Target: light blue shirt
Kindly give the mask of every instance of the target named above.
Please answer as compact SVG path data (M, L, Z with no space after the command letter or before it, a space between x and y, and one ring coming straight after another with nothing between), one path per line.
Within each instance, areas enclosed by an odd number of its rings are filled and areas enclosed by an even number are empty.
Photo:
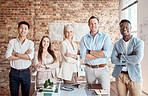
M87 64L92 65L98 65L108 63L111 50L111 41L109 35L106 33L99 32L94 36L96 37L92 37L90 34L90 33L86 35L81 39L80 46L80 52L81 58L84 62L87 50L97 51L101 51L103 49L104 54L105 58L98 58L86 61Z
M126 51L124 47L124 45L123 38L118 41L114 44L113 51L111 57L111 61L114 65L115 63L115 65L112 75L113 77L117 78L120 74L122 70L123 66L127 66L128 74L131 80L135 82L142 82L141 68L141 64L140 63L143 57L144 51L144 42L141 40L132 36L132 37L129 42L127 49L127 54L126 56ZM137 51L136 55L131 55L133 51ZM116 57L119 55L117 54L122 54L120 58L120 59Z

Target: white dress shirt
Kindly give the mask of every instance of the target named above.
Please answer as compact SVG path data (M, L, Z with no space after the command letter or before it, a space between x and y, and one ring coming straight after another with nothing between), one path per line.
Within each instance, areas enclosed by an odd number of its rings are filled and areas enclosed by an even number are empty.
M24 42L22 43L24 44L21 44L18 38L17 38L10 40L8 46L7 47L6 56L5 54L6 58L6 59L11 56L12 56L13 49L16 53L17 52L23 54L29 49L30 49L33 51L29 54L28 55L30 58L30 60L21 59L17 60L10 60L10 63L11 67L15 68L16 69L25 69L29 67L30 67L31 63L32 58L33 60L34 54L34 42L30 40L29 40L26 38Z
M39 62L38 59L38 53L36 50L35 55L33 62L35 66L38 64L46 65L47 68L48 68L50 69L43 68L36 68L37 71L53 71L53 75L54 74L56 73L52 70L57 70L55 69L59 67L59 63L58 59L57 62L51 63L53 62L53 58L51 54L48 53L47 58L43 53L42 56L42 62Z

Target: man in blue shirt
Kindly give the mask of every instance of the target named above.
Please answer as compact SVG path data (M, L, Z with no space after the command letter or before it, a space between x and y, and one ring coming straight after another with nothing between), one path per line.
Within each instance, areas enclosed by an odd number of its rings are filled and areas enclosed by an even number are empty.
M101 32L99 32L99 19L94 16L91 16L88 21L88 25L90 29L90 30L89 34L85 35L82 39L80 43L80 53L82 60L86 62L86 66L85 69L87 82L90 84L94 84L98 82L95 81L97 81L102 85L103 89L105 89L110 95L110 84L109 71L107 63L108 63L111 50L111 41L109 36L108 35L108 34Z
M115 66L112 74L116 79L116 83L118 94L118 96L126 96L128 91L129 91L129 96L142 96L142 83L141 67L140 63L143 57L144 49L144 43L143 41L139 39L134 37L130 34L131 30L131 24L129 20L124 19L119 23L120 27L120 32L122 36L122 38L114 44L113 52L112 53L111 58L111 62L116 65Z

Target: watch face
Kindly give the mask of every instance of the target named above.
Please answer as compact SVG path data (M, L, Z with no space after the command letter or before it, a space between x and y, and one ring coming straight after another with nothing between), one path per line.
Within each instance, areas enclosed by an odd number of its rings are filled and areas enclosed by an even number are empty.
M16 51L15 56L18 56L18 52L17 53Z

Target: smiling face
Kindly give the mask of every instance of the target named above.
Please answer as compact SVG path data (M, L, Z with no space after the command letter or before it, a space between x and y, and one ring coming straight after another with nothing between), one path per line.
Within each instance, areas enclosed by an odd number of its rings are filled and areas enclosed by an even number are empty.
M27 33L28 35L29 30L27 25L25 24L21 24L18 29L19 35L21 37L26 37Z
M99 23L97 19L95 18L91 19L90 19L88 26L89 26L91 32L96 33L98 32L99 28Z
M69 38L69 39L73 38L73 30L70 28L66 28L64 34L65 34L65 38Z
M45 37L44 39L43 37L42 43L42 47L46 49L49 47L50 42L49 38Z
M128 22L124 22L120 24L120 31L122 36L125 37L130 35L131 30L131 26Z

